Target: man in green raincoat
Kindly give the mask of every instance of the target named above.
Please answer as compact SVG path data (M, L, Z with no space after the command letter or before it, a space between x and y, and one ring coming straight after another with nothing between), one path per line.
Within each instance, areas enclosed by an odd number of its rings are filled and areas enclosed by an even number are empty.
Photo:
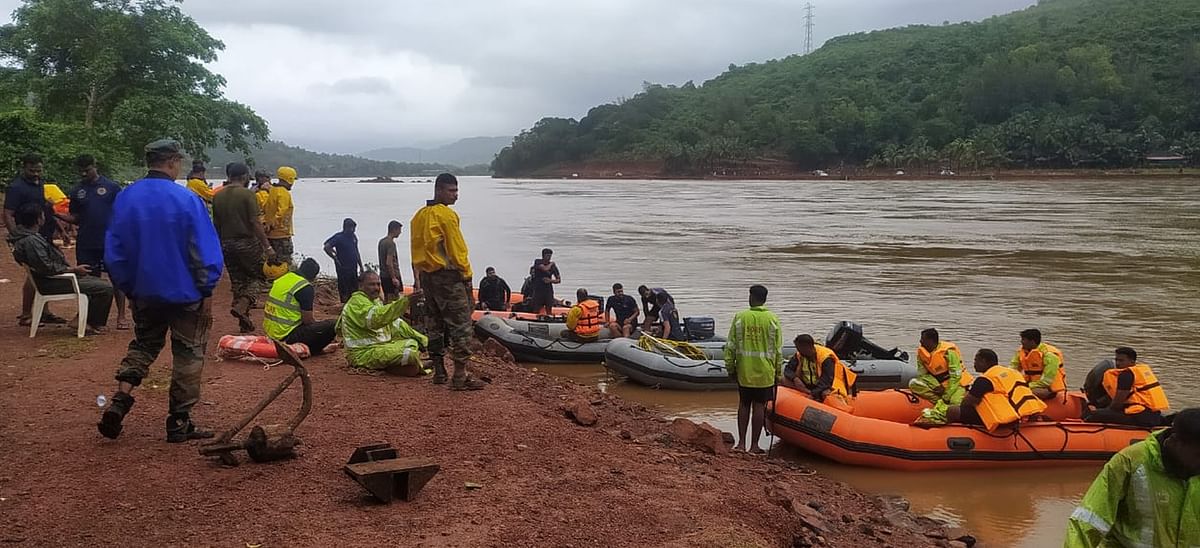
M410 298L420 296L416 293L384 305L383 294L381 280L376 272L368 271L359 277L359 290L354 293L344 307L337 324L337 329L343 340L348 360L352 367L369 370L381 370L404 376L418 376L425 373L422 368L420 357L421 350L428 346L427 337L413 329L401 317L410 304Z
M1107 463L1069 519L1065 548L1120 547L1200 547L1200 407L1182 411L1175 417L1172 428L1151 434L1146 440L1123 449Z

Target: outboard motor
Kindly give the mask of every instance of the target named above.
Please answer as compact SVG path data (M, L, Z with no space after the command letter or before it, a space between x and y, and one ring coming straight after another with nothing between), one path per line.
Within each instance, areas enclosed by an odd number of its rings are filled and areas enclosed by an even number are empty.
M848 321L843 321L836 324L826 338L825 345L836 353L840 357L853 360L858 354L864 340L862 325Z
M1098 408L1107 408L1111 403L1111 398L1107 393L1103 385L1103 380L1106 372L1116 367L1113 359L1104 359L1099 362L1090 370L1085 379L1083 388L1089 403Z
M716 334L715 325L715 319L711 317L685 317L683 320L683 327L688 341L702 341L714 338Z

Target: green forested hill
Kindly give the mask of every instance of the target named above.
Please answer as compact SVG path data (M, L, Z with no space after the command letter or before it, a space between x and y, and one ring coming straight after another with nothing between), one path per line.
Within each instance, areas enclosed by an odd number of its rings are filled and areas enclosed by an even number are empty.
M278 166L286 165L296 168L301 177L360 177L434 175L444 171L463 172L458 168L441 164L425 163L410 163L373 160L351 155L320 153L274 141L268 141L253 146L250 155L237 154L218 147L208 150L209 165L216 166L218 172L223 172L224 164L235 161L248 161L260 169L265 169L273 173Z
M1036 7L979 22L934 27L918 26L837 37L810 55L736 67L700 86L645 85L642 93L619 103L595 107L582 120L546 118L518 136L492 165L498 175L528 174L555 165L594 161L660 161L669 174L702 173L756 159L782 158L806 169L840 165L984 167L1095 167L1136 165L1146 154L1177 153L1195 159L1200 153L1200 0L1042 0Z

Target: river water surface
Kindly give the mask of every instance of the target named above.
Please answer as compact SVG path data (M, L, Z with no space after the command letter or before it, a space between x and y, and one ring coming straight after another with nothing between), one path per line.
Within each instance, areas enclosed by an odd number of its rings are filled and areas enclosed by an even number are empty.
M613 282L666 287L675 296L684 315L714 315L722 334L733 314L746 306L746 287L757 282L770 288L768 307L779 315L789 338L802 331L821 337L840 319L861 322L868 337L883 346L915 350L919 330L934 325L969 356L982 347L994 348L1005 361L1019 344L1018 331L1035 326L1066 354L1070 384L1078 387L1087 368L1122 344L1132 346L1156 370L1176 409L1200 404L1200 386L1195 382L1200 332L1200 181L1004 182L917 181L875 182L518 181L463 177L457 206L477 276L490 264L516 290L541 247L552 247L563 278L559 296L571 299L578 286L607 296ZM776 448L864 491L904 495L918 512L963 525L992 546L1061 546L1067 517L1100 466L1085 468L916 474L848 468ZM342 217L355 217L365 263L376 263L376 244L392 218L405 223L432 193L431 183L385 184L303 180L295 188L297 253L320 258L330 273L333 266L320 250L324 239L340 229ZM709 421L733 432L736 394L655 391L614 381L600 365L543 365L538 368L662 408L663 413ZM400 244L401 264L407 264L407 233Z

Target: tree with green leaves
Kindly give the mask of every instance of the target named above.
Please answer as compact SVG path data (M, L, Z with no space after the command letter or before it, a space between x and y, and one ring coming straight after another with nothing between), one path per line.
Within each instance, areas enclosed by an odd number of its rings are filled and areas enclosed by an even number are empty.
M177 138L193 156L203 157L208 148L219 145L248 154L253 143L268 138L267 123L246 106L223 98L224 78L205 68L225 46L179 9L179 0L26 0L13 14L13 22L0 28L0 56L13 67L0 77L0 105L29 112L36 119L65 128L67 140L92 146L100 142L112 144L101 149L112 157L101 158L111 164L129 163L140 157L145 142L164 137ZM67 146L71 143L56 140L43 146Z

